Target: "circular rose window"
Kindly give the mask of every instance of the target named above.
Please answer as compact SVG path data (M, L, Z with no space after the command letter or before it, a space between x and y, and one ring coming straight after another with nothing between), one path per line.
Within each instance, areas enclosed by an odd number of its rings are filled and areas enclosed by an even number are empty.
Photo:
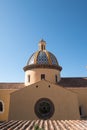
M41 119L49 119L51 116L52 118L52 116L54 113L54 106L52 102L52 101L46 98L42 98L38 100L35 105L35 114Z

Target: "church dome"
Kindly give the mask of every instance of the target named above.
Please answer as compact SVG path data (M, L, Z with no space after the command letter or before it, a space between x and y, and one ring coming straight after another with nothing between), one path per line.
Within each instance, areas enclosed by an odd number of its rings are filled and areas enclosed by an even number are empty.
M50 52L46 50L46 42L43 40L42 39L39 43L39 50L32 54L28 60L27 65L23 68L25 72L25 85L27 86L33 83L35 83L41 80L45 80L49 81L53 83L57 83L59 82L61 78L60 77L60 72L62 69L62 68L59 64L55 56L55 55Z
M35 68L39 68L37 67L44 68L42 67L47 68L45 67L49 68L47 67L59 69L61 72L62 67L60 66L59 65L57 60L55 56L55 55L50 52L46 50L46 42L43 40L42 39L39 43L39 50L32 54L29 59L27 63L27 66L23 69L25 70L29 68L33 68L31 67Z

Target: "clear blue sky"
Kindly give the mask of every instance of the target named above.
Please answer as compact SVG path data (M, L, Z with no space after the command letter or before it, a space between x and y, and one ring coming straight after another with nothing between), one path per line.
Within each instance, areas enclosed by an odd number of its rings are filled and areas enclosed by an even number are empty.
M63 77L87 77L87 68L86 70L87 62L87 0L0 0L0 82L24 82L24 73L23 68L26 64L28 59L31 55L33 52L37 51L38 47L38 42L43 38L47 43L47 50L51 51L57 58L59 63L63 68L61 75Z

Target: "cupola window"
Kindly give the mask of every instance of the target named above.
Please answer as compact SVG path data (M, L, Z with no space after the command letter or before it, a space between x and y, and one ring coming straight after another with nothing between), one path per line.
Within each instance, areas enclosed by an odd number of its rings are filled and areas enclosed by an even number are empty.
M45 80L45 74L41 74L41 80Z
M55 78L56 84L58 81L57 74L56 76L55 74Z
M28 82L30 82L30 75L28 75Z

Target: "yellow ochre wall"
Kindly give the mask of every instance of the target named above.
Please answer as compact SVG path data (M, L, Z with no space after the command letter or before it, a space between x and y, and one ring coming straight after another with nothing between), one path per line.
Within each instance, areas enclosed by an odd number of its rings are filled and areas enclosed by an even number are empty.
M85 88L67 88L67 89L72 91L76 93L78 97L79 105L80 106L82 107L83 116L86 117L87 117L87 88L83 87Z
M3 89L1 90L0 91L0 101L2 101L4 105L4 110L1 114L0 112L0 121L3 121L8 120L9 109L10 95L11 92L16 91L13 89L8 90L10 89Z
M64 116L67 117L67 119L71 119L68 114L68 117L67 116L66 112L71 112L73 116L73 110L77 116L74 116L79 118L77 107L82 106L84 116L86 116L87 118L87 88L69 88L65 89L61 87L58 87L58 84L57 86L48 82L44 83L43 82L45 81L42 81L35 84L29 86L24 89L19 90L11 89L0 89L0 101L3 101L4 103L4 112L2 113L0 113L0 121L3 121L8 120L9 111L10 108L10 115L9 117L12 118L11 112L15 109L15 113L16 111L20 111L26 114L28 111L29 115L25 116L28 118L28 116L31 117L33 116L33 118L37 119L36 115L34 113L34 105L38 99L42 98L43 97L49 98L53 102L56 107L55 112L52 118L52 119L55 118L57 119L58 116L58 119L65 119ZM23 111L24 105L28 107L30 109L26 111ZM10 92L12 96L11 97L11 105L10 102ZM14 107L14 105L18 106L20 105L20 107ZM49 85L51 86L50 88L48 87ZM38 85L38 88L35 87ZM69 106L67 109L67 105ZM68 110L71 109L71 111ZM20 119L22 119L21 116ZM32 113L33 110L33 115ZM14 112L13 115L14 117ZM15 92L13 93L11 92ZM15 96L15 100L14 98ZM78 96L78 100L77 98ZM13 101L13 105L12 103ZM21 103L21 105L19 104ZM73 107L72 105L73 103ZM68 90L70 91L67 91ZM23 117L24 119L24 116Z
M34 110L35 103L41 98L46 98L50 99L53 103L55 107L55 111L53 117L52 115L51 119L60 119L58 120L64 119L62 120L69 119L80 119L79 111L78 106L78 101L77 97L75 93L71 92L68 90L58 86L50 83L43 80L44 81L41 81L32 85L28 86L27 87L12 93L11 92L10 102L10 106L9 119L12 120L31 120L38 119L38 118L35 113ZM50 84L50 88L49 86ZM37 86L39 87L36 87Z

